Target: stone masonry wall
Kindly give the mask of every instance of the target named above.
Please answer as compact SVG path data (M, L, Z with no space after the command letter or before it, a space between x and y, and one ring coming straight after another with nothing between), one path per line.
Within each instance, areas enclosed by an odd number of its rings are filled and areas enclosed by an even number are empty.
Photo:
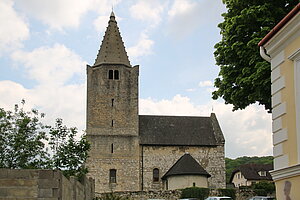
M153 182L153 169L158 168L160 172L160 178L172 167L177 160L187 152L190 153L193 158L199 162L199 163L211 176L208 180L209 188L225 188L226 185L225 180L225 169L224 150L224 146L210 147L200 147L180 146L182 147L174 146L143 146L142 152L143 162L142 161L143 167L143 190L147 191L150 190L158 190L165 189L162 181L157 183Z
M92 67L87 66L87 134L96 135L129 135L138 136L138 84L139 66L129 67L117 65L104 65L106 66ZM109 79L108 77L109 70L119 70L119 80ZM112 124L112 119L113 121L113 127Z
M139 67L130 67L122 65L108 64L95 67L87 67L87 138L91 145L91 149L86 164L89 169L89 176L95 179L95 190L98 192L123 191L136 191L140 190L140 178L139 174L140 164L138 129L138 83ZM119 79L109 79L108 74L110 70L119 71ZM116 170L116 183L110 183L109 172L112 169Z
M56 170L38 170L16 169L0 169L0 200L24 200L22 199L31 200L71 200L92 200L94 196L94 189L93 180L84 178L83 184L79 183L78 181L71 177L70 180L64 177L60 171Z
M122 137L87 136L89 137L93 147L90 151L86 166L88 167L89 171L89 176L95 179L95 187L97 192L125 191L135 191L140 189L139 174L139 151L135 150L134 147L138 146L138 141L136 137ZM116 183L110 183L109 176L109 169L116 169ZM110 148L111 143L115 144L114 145L114 151L112 154Z
M131 200L147 200L151 199L162 200L176 200L180 199L182 191L180 190L169 190L165 191L146 191L126 192L117 192L113 193L114 195L122 197L128 198ZM235 200L247 200L252 197L256 195L254 191L252 190L242 190L236 189L235 196L236 194L236 196ZM222 196L222 194L216 189L210 189L209 196ZM108 193L97 194L96 192L96 197L105 197ZM275 194L274 194L270 196L275 196Z

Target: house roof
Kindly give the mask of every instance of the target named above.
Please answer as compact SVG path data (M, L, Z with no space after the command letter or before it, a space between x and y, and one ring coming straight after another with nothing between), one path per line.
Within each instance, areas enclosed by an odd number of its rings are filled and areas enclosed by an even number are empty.
M107 28L97 56L95 60L94 66L98 66L102 64L121 64L126 66L131 67L130 62L128 58L127 53L125 49L124 43L120 34L120 32L116 22L114 13L112 12L110 16L110 19L108 23L108 27Z
M250 180L272 180L272 178L269 172L269 171L273 170L273 165L271 164L258 164L250 163L252 164L248 164L242 165L237 168L233 171L231 175L230 181L231 183L233 179L236 172L241 172L245 179ZM261 176L257 173L261 171L266 171L266 176Z
M162 178L163 179L165 179L170 176L183 175L202 175L208 177L212 176L188 153L186 153L170 168Z
M300 10L300 3L298 3L298 5L289 12L275 27L258 43L258 46L262 46L268 42L275 34L281 30L283 26L287 24Z
M218 123L214 114L210 117L198 117L176 116L166 116L144 115L139 115L139 126L140 144L145 145L154 145L171 146L175 145L184 146L214 146L224 144L224 138Z

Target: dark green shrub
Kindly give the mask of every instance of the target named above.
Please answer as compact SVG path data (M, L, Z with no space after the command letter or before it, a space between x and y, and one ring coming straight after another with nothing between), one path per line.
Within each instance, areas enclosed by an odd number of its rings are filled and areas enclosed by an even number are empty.
M234 199L235 200L236 196L236 190L234 189L218 189L218 191L221 197L222 196L228 196Z
M113 193L109 193L102 197L96 197L92 200L130 200L130 198L126 197L122 197L117 195Z
M257 189L266 190L264 191L268 194L265 195L269 194L273 194L275 191L275 184L272 182L263 181L256 183L252 186L254 187L252 188L256 190Z
M242 190L248 190L253 188L250 186L239 186L239 189Z
M191 188L186 188L182 190L181 198L198 198L199 200L203 200L209 196L209 189L207 188L189 187Z
M267 193L265 189L253 189L256 196L267 196Z

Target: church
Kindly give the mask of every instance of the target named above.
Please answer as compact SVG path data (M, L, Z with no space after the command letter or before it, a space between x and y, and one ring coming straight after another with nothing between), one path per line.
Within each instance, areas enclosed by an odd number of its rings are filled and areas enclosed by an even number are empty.
M87 138L91 145L89 156L86 162L86 166L89 170L88 176L95 180L95 191L99 193L121 191L139 191L170 190L188 187L225 188L225 169L224 148L225 140L215 114L211 113L208 117L139 115L138 109L139 101L139 65L132 66L130 62L113 12L112 11L104 37L93 66L87 65L87 115L86 130Z

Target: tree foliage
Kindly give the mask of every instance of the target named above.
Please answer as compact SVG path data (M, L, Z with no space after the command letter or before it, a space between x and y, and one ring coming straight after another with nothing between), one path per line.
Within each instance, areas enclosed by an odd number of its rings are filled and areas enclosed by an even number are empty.
M273 194L275 191L275 186L274 182L261 181L259 182L254 184L253 187L256 190L264 190L266 194L264 195Z
M259 164L273 164L273 156L256 157L250 157L244 156L235 159L225 158L226 172L226 182L229 183L230 178L232 171L241 165L246 164L254 163Z
M42 140L46 140L45 126L39 120L45 115L39 114L37 110L32 109L30 112L26 112L21 108L17 105L15 105L14 111L6 111L0 107L0 168L42 168L47 165L49 155L44 149L45 145ZM24 105L25 101L22 101L22 105Z
M88 153L90 146L85 137L85 135L82 136L80 140L76 140L75 137L77 134L77 128L69 128L63 125L62 119L57 118L56 121L55 126L51 127L49 133L49 142L50 148L53 154L51 158L51 167L54 168L63 170L63 174L67 177L74 175L80 178L82 175L87 173L87 169L83 165L86 160L88 156Z
M69 176L74 175L78 177L88 172L87 171L83 164L87 158L87 154L90 146L84 135L78 140L76 140L77 130L76 128L69 128L63 125L62 119L57 119L54 126L45 125L40 121L45 115L34 108L30 111L25 111L24 108L25 101L22 99L21 106L15 105L14 111L6 111L2 108L0 108L0 168L23 169L33 169L42 168L59 169L63 171L64 175Z
M233 104L233 110L242 109L256 102L265 106L265 110L271 111L271 99L270 64L262 59L259 53L259 48L257 44L289 11L299 3L299 0L222 0L226 6L227 12L222 14L224 21L217 26L221 29L222 40L215 45L215 54L216 63L220 68L219 76L216 78L214 83L217 90L213 92L213 99L223 98L226 104Z

